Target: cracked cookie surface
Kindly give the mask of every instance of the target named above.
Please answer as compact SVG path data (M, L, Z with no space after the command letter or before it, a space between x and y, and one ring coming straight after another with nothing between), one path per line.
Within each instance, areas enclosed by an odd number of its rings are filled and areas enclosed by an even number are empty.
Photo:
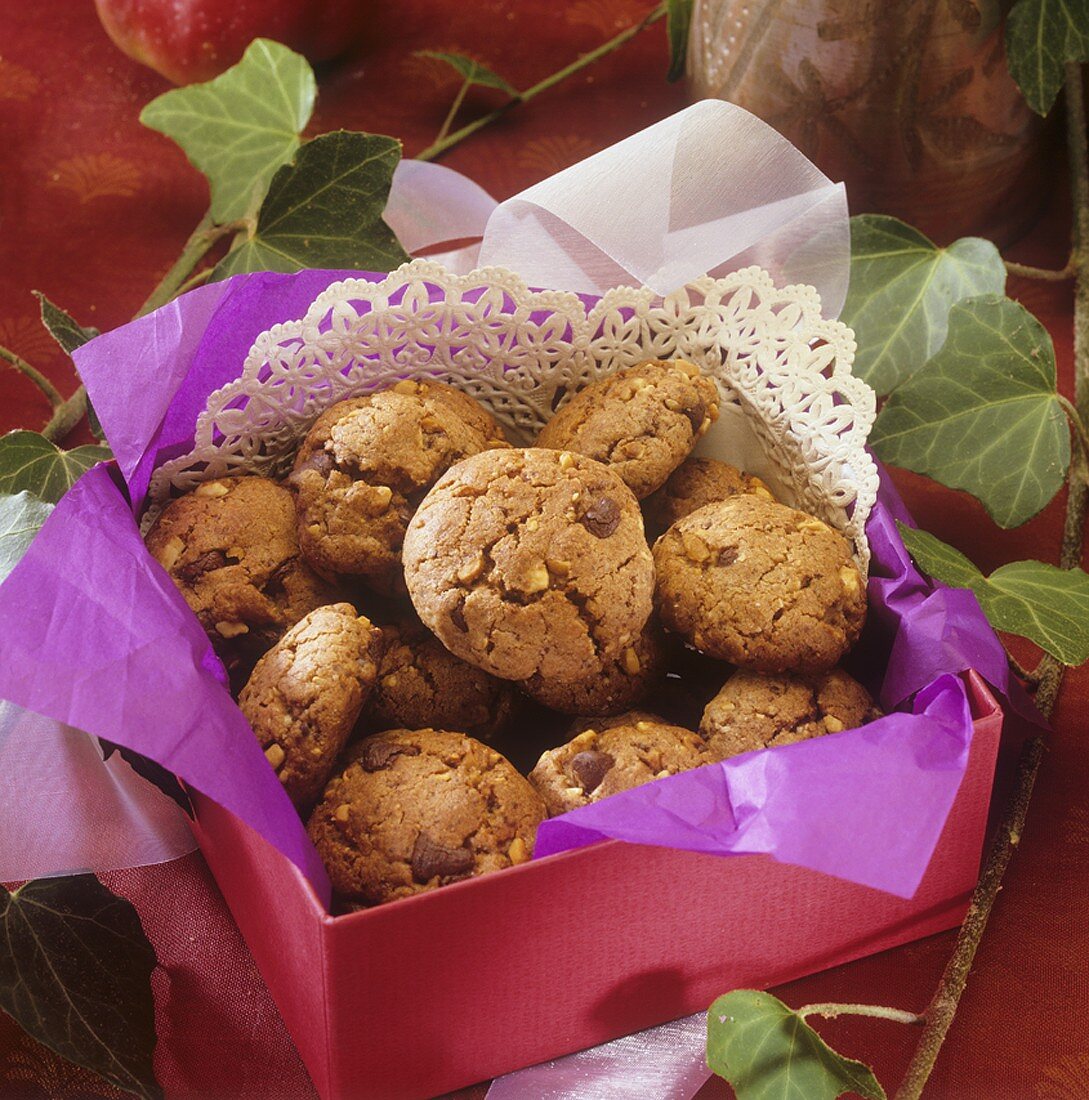
M299 554L293 497L286 488L266 478L246 476L208 481L167 505L145 538L148 550L171 576L232 673L236 666L246 669L288 629L312 609L339 599L338 589L312 571Z
M538 824L545 815L543 802L530 783L501 755L480 742L458 733L428 729L387 731L365 739L350 750L348 766L329 783L309 822L308 831L329 873L334 890L342 899L372 905L427 891L469 877L506 868L530 860Z
M629 710L644 699L665 674L668 651L666 640L656 616L652 616L638 637L617 656L597 662L580 669L571 677L553 677L549 679L536 675L520 683L522 690L540 704L563 713L588 716L613 715Z
M642 505L648 529L657 535L662 533L678 520L707 504L719 501L740 493L751 493L769 500L775 499L769 488L760 478L746 473L730 464L711 459L693 456L686 459L669 477L663 486L644 500Z
M452 653L502 679L570 678L588 666L619 655L639 636L651 612L654 576L637 501L617 475L598 462L572 453L532 448L486 452L464 460L445 474L421 503L404 542L405 579L417 614Z
M863 581L846 538L816 518L747 493L708 505L678 520L653 546L657 578L656 602L664 625L710 656L762 672L821 672L833 667L856 640L865 619L866 599Z
M718 391L716 385L692 364L682 360L652 360L615 373L582 389L555 413L539 434L535 446L577 452L609 465L640 499L660 488L718 416Z
M469 455L507 444L497 423L483 407L453 387L433 381L404 380L383 391L336 403L316 420L299 449L289 483L296 493L299 543L306 560L321 572L361 576L382 591L404 591L400 575L400 550L406 527L422 495L449 466Z
M411 618L382 629L386 642L375 687L367 706L366 723L370 730L438 728L457 731L487 741L507 726L515 710L515 691L510 683L496 678L450 653L423 625Z
M882 713L864 687L841 669L833 669L826 673L809 676L787 674L764 675L743 670L734 673L705 709L699 729L714 760L722 760L745 752L792 743L857 727L880 717Z
M237 701L295 806L305 809L319 796L376 680L383 639L380 631L348 603L339 603L314 609L293 627L259 661Z
M586 728L567 743L544 753L530 775L530 780L541 794L552 817L648 782L711 762L704 741L692 731L651 718L634 716L628 724L609 724L602 728Z

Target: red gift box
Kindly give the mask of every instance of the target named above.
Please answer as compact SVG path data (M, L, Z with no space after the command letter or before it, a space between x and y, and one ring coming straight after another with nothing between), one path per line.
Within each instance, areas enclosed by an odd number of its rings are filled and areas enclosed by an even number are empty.
M956 926L962 920L978 871L1002 726L1002 710L978 675L967 674L974 723L967 770L921 885L910 900L758 855L721 857L610 840L350 915L330 917L297 867L236 818L209 799L195 795L198 840L320 1094L327 1098L356 1096L427 1097L547 1060L703 1009L728 989L775 985Z

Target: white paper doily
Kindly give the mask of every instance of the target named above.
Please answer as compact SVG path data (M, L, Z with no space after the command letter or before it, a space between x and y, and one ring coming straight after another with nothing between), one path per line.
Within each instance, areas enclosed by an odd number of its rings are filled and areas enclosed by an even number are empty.
M662 300L648 289L616 288L590 307L572 292L530 291L520 277L502 268L484 268L459 276L430 261L416 259L377 283L355 278L333 284L315 300L304 318L275 325L257 337L238 379L212 394L196 423L193 450L158 467L151 481L148 523L170 497L206 479L249 471L278 476L287 470L299 440L319 413L339 400L377 389L406 376L432 377L458 386L490 408L515 444L528 445L562 399L590 381L649 358L686 358L717 379L724 413L701 442L700 453L735 462L767 479L781 499L825 520L850 538L864 572L870 557L864 527L877 494L878 473L864 446L876 412L874 391L850 373L856 343L849 327L821 317L818 293L807 285L776 288L767 272L753 266L719 279L703 278Z

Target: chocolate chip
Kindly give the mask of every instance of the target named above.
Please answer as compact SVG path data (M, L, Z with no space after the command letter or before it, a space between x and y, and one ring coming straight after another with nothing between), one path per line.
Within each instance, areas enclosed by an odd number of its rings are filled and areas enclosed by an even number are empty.
M426 833L420 832L415 843L411 859L411 868L414 880L421 884L429 882L435 877L446 878L465 875L472 869L474 861L472 853L464 847L454 848L446 847L434 841Z
M734 546L728 546L719 551L717 562L718 566L727 567L732 565L738 560L738 548Z
M364 743L358 760L364 771L372 773L384 769L397 755L414 756L419 754L419 747L412 745L399 745L379 740L371 740Z
M464 614L462 603L458 603L450 610L450 620L457 629L463 633L468 633L468 626Z
M693 433L698 432L706 416L706 408L703 402L698 402L693 406L686 407L683 411L685 416L689 419Z
M230 562L226 553L222 550L213 550L205 553L178 570L179 577L188 582L192 582L207 573L227 566Z
M296 479L309 470L315 470L326 478L337 466L335 459L330 453L324 450L318 450L309 456L287 479L289 484L293 486L297 484Z
M587 794L591 793L600 785L608 771L614 766L615 760L610 754L595 750L588 750L576 754L569 762L568 769L578 780L583 789Z
M600 496L594 500L579 520L591 534L598 538L605 538L613 534L619 525L621 516L621 510L619 505L613 498L606 496Z

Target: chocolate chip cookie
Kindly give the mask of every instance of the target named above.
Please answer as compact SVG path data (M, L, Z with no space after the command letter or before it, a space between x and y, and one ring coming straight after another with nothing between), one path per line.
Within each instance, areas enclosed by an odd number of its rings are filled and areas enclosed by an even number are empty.
M385 592L400 588L400 551L405 529L422 495L448 467L464 457L491 448L508 446L498 425L485 409L460 391L439 382L404 380L383 391L336 403L317 419L300 447L289 482L296 494L299 542L305 559L321 573L358 575Z
M638 719L631 724L584 730L566 744L545 752L529 777L543 798L551 817L653 780L694 768L711 761L704 741L691 731L659 721Z
M542 705L564 713L589 716L612 715L628 710L646 698L665 673L667 646L661 627L653 615L640 635L616 657L597 662L577 671L572 678L559 677L543 678L539 674L521 683L522 690Z
M367 707L366 724L370 730L439 728L460 731L487 742L506 727L515 711L515 691L511 685L456 657L415 619L405 619L392 626L383 628L386 644L374 690Z
M839 668L825 673L807 676L789 674L765 675L743 670L734 673L704 711L699 731L714 759L719 760L754 750L788 744L860 726L882 715L864 687Z
M258 662L238 701L291 800L300 808L308 807L320 794L376 680L382 644L381 632L345 602L314 609L293 627Z
M347 768L330 782L309 821L308 831L328 870L334 891L344 900L372 905L420 893L473 876L523 863L531 858L537 826L546 814L541 798L529 783L496 751L463 734L426 729L386 731L366 739L351 749Z
M846 538L816 518L748 493L705 506L677 521L654 545L657 576L656 600L663 624L706 654L756 671L817 673L833 667L856 640L865 619L866 599L862 578Z
M718 416L718 393L716 384L685 360L652 360L615 373L578 391L546 424L535 443L539 447L574 451L608 464L641 499L659 488Z
M418 615L452 653L498 677L522 681L531 678L571 680L584 669L619 656L637 640L652 610L653 568L636 499L616 474L597 461L572 453L532 448L490 451L466 459L446 473L422 501L403 543L406 584Z
M707 504L722 500L739 493L751 493L769 500L775 499L766 484L758 477L745 473L736 467L716 460L693 456L686 459L670 476L662 487L643 501L643 511L649 531L659 535L679 519Z
M167 505L146 537L147 549L168 572L233 674L241 668L243 681L256 658L309 611L340 598L337 589L314 572L300 557L292 495L285 487L262 477L219 478L205 483Z

